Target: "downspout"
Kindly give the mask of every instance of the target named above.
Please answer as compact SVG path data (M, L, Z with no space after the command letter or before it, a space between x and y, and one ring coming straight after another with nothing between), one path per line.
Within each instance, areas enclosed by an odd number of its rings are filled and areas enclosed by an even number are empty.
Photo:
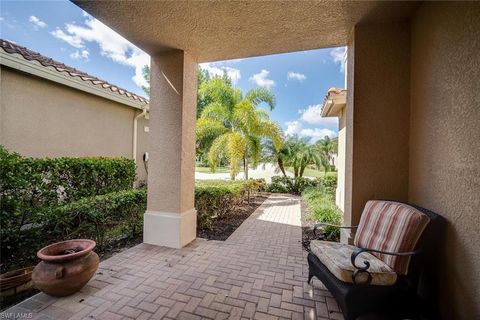
M137 164L137 158L136 160L137 150L137 135L138 119L142 118L140 117L145 117L147 112L147 107L143 107L142 110L142 112L136 116L135 116L133 124L133 148L132 154L135 165Z

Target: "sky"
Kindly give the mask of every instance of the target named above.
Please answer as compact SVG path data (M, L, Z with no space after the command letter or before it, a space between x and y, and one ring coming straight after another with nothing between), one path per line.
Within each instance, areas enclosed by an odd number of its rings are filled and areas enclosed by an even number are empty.
M140 95L145 95L141 88L145 83L142 74L143 66L150 63L150 57L140 49L69 1L0 1L0 35L2 39L11 41L83 71ZM312 143L327 135L334 138L338 133L338 122L336 118L322 118L320 114L321 106L328 89L332 87L344 87L344 70L343 59L345 48L341 47L297 52L241 59L203 63L201 67L208 70L211 75L222 75L225 70L230 76L234 85L246 92L250 89L259 86L269 88L276 97L276 107L270 114L271 119L279 123L287 135L296 135L309 138Z

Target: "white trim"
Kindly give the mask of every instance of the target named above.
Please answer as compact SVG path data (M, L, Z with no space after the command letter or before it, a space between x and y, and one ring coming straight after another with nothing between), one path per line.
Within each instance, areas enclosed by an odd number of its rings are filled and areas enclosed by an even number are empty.
M147 105L146 103L129 98L120 94L101 87L75 77L73 77L66 72L60 72L52 67L45 67L35 60L26 60L21 54L13 54L7 53L2 49L0 52L0 64L26 73L52 81L67 86L95 95L123 104L138 109L143 109Z

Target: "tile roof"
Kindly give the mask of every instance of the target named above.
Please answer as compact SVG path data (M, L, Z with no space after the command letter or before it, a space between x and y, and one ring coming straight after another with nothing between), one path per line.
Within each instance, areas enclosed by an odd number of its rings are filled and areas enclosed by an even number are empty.
M339 94L346 91L346 89L337 88L335 87L331 87L327 92L327 97L328 95L328 94L332 93Z
M143 97L116 86L106 81L90 75L45 56L41 55L41 54L6 40L0 38L0 46L6 53L13 54L20 54L25 59L29 61L36 61L45 67L52 67L59 72L64 72L74 78L78 78L86 82L95 86L99 86L102 88L142 103L148 104L149 100Z

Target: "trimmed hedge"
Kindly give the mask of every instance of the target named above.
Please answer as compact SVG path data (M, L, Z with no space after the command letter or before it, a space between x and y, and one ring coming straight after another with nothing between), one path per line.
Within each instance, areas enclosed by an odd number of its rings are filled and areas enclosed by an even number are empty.
M254 196L257 192L265 190L266 185L264 179L250 180L227 181L221 180L210 180L196 181L195 192L195 207L197 211L197 223L200 228L211 228L214 219L222 216L233 210L245 201L249 201L251 196Z
M130 189L135 181L135 164L133 160L122 158L35 158L23 157L15 153L8 152L4 147L0 146L0 189L1 193L0 208L2 212L10 212L20 213L25 210L30 210L77 200L86 197Z
M77 201L92 202L93 207L98 196L121 191L131 189L135 178L135 165L133 160L122 158L73 158L39 159L23 157L15 153L9 152L0 145L0 218L1 256L1 270L4 271L15 265L21 266L34 259L36 250L49 242L63 240L68 234L57 235L58 229L52 228L52 217Z
M32 215L31 222L20 227L2 224L2 228L0 232L2 240L2 271L14 267L34 264L36 260L35 254L41 247L54 242L77 238L86 238L95 240L99 249L102 250L108 241L122 235L133 237L140 235L142 230L143 215L146 209L146 189L130 189L92 197L88 197L59 206L49 207Z

